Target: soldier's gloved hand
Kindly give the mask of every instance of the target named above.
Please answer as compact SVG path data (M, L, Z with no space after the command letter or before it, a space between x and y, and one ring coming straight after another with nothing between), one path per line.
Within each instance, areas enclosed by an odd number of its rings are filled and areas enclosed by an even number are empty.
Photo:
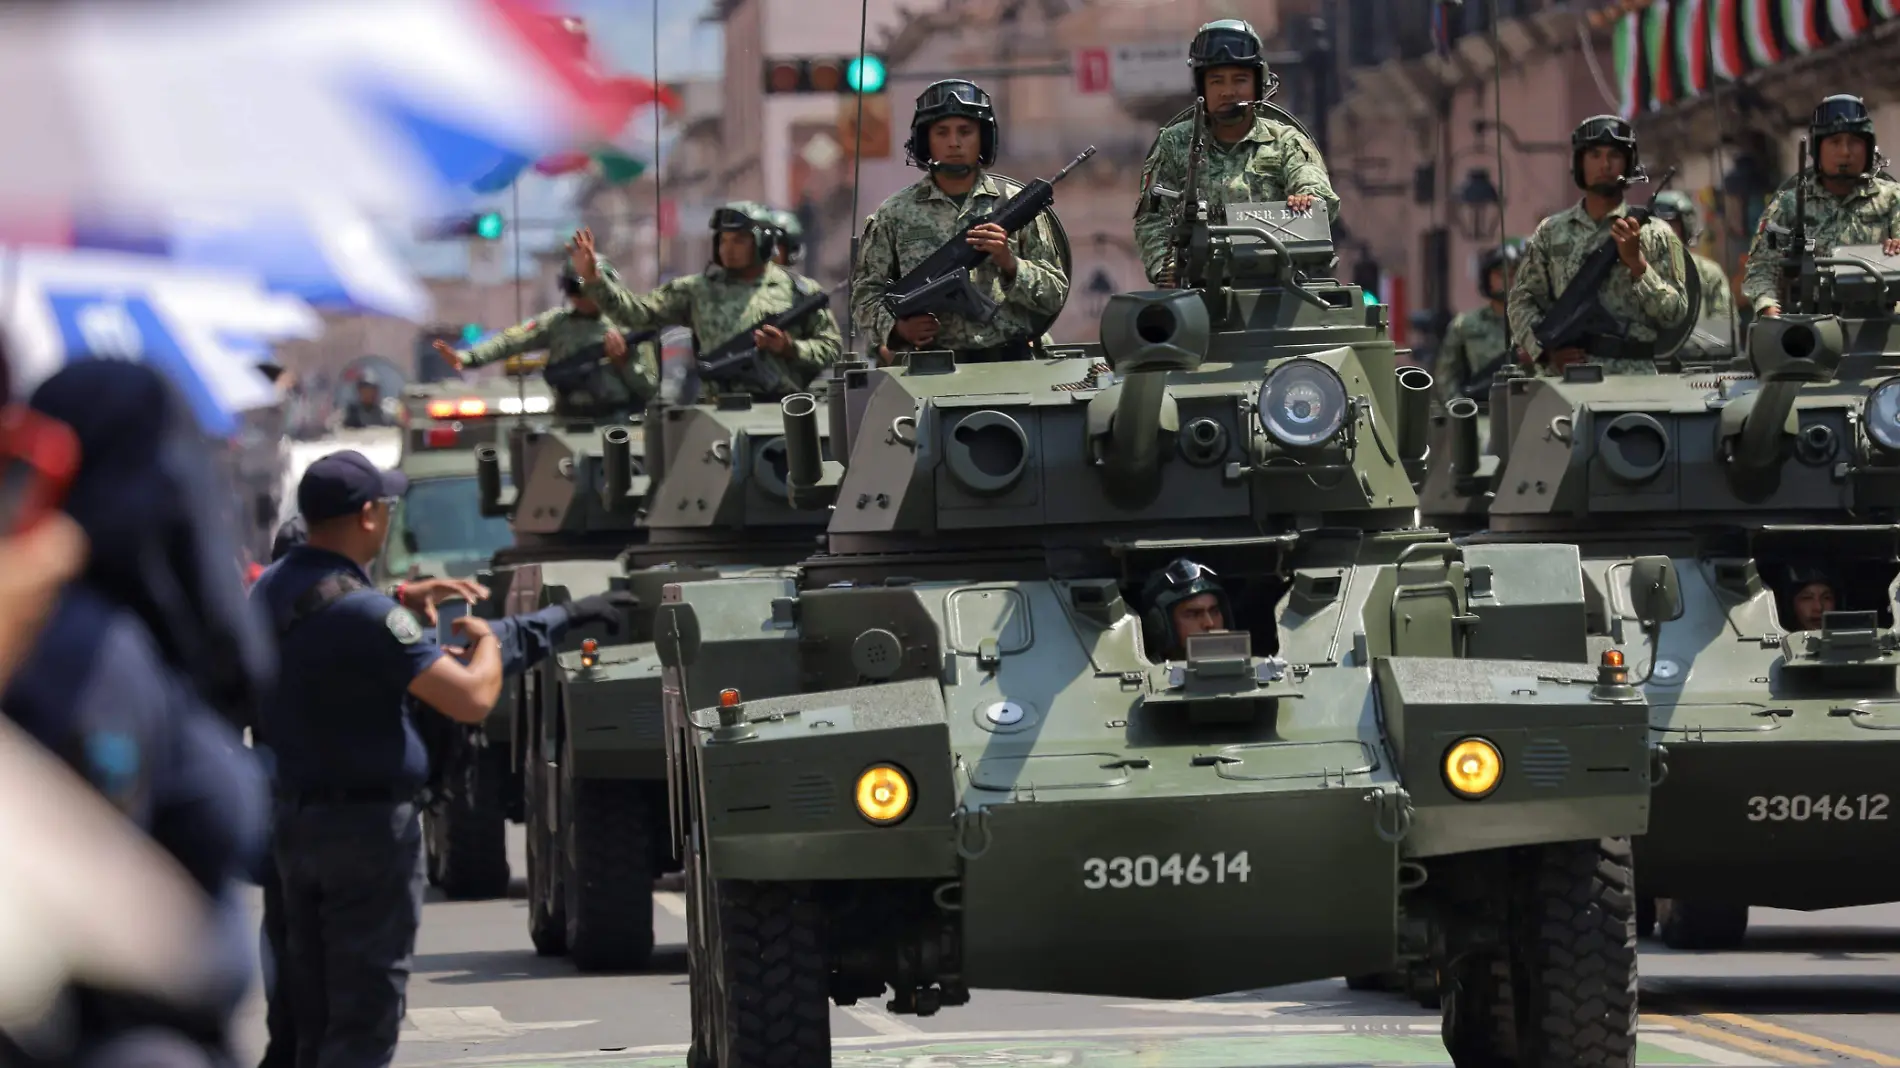
M594 622L605 623L610 635L620 634L622 627L623 613L638 606L639 598L629 591L615 590L602 594L592 595L569 602L566 606L570 625L579 626Z

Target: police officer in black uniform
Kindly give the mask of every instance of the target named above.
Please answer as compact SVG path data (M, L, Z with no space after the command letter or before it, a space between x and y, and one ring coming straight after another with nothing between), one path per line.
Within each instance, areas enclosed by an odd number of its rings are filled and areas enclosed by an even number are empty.
M378 469L358 452L344 450L310 465L297 490L308 539L266 570L251 590L280 635L280 685L259 719L274 756L273 854L282 888L287 947L282 970L295 1017L299 1064L309 1068L387 1068L396 1047L424 888L419 796L431 770L423 717L444 716L459 723L480 723L496 703L505 671L519 671L547 654L571 626L600 621L616 632L632 596L618 591L491 622L466 615L453 623L462 650L442 648L413 612L372 587L365 569L383 545L393 503L408 487L405 475Z

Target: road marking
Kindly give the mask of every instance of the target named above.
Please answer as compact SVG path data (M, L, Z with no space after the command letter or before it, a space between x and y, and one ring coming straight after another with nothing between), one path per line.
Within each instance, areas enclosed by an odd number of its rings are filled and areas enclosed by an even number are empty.
M1282 1009L1307 1007L1308 1003L1296 1002L1250 1002L1187 1001L1114 1004L1104 1005L1104 1009L1122 1011L1140 1011L1200 1015L1214 1015L1262 1018L1280 1016Z
M1771 1064L1820 1065L1828 1062L1819 1057L1790 1050L1726 1031L1688 1018L1673 1016L1662 1016L1677 1028L1711 1042L1772 1059Z
M654 900L659 907L676 918L683 920L687 917L686 904L682 893L664 891L655 891Z
M515 1037L532 1031L575 1028L596 1024L598 1020L578 1020L531 1022L517 1022L506 1020L494 1006L470 1006L466 1007L427 1008L409 1009L405 1017L414 1029L403 1036L409 1040L431 1042L485 1040Z
M882 1036L909 1037L924 1035L924 1031L909 1022L886 1013L872 1006L860 1004L841 1008L845 1014Z
M1900 1058L1864 1048L1838 1042L1739 1014L1706 1014L1704 1018L1719 1021L1791 1042L1849 1057L1885 1068L1900 1068Z
M1687 1055L1716 1064L1730 1066L1747 1066L1751 1068L1772 1068L1785 1062L1767 1060L1673 1033L1655 1032L1645 1029L1642 1040L1656 1047Z

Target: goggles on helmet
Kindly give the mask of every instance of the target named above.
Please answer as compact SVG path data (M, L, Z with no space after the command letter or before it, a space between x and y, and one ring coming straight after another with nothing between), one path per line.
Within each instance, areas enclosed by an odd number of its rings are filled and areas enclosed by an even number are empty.
M717 231L740 231L753 229L756 225L754 220L740 210L728 207L722 207L715 210L710 221L710 228Z
M1841 95L1828 98L1815 108L1810 125L1816 129L1867 122L1871 120L1864 102L1853 96Z
M1217 574L1213 569L1184 558L1178 558L1166 566L1160 574L1170 587L1184 587L1193 584L1204 576L1211 579L1217 579Z
M987 93L973 83L959 80L952 80L933 84L927 88L917 101L916 110L921 113L961 107L986 110L992 108L991 99Z
M1237 29L1223 28L1209 31L1195 43L1192 53L1193 58L1202 66L1237 65L1249 65L1261 62L1261 52L1259 43L1253 36Z
M1620 143L1634 140L1633 128L1626 120L1612 116L1603 116L1588 121L1579 128L1572 140L1579 145L1598 143Z

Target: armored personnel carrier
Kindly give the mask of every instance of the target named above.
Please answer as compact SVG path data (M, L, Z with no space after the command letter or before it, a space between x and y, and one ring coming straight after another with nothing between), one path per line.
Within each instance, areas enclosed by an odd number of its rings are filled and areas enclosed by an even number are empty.
M1565 378L1511 381L1502 401L1511 436L1497 479L1488 532L1472 543L1499 546L1560 536L1580 545L1594 645L1622 649L1650 702L1653 733L1667 753L1649 831L1634 844L1646 926L1653 918L1671 947L1713 949L1741 942L1751 905L1811 909L1900 900L1900 866L1892 862L1891 768L1900 755L1894 670L1900 656L1893 601L1900 549L1900 354L1889 339L1900 289L1900 262L1874 246L1844 248L1819 259L1799 244L1785 266L1791 291L1782 315L1751 324L1744 359L1693 366L1656 378L1608 378L1575 368Z
M792 573L666 585L653 627L662 664L676 825L686 869L695 1066L830 1063L829 1006L885 995L891 1012L930 1015L981 988L1179 999L1395 968L1407 953L1429 956L1444 981L1445 1041L1458 1064L1603 1065L1633 1063L1636 971L1628 838L1645 830L1652 754L1641 693L1625 684L1619 654L1587 664L1587 605L1572 545L1462 547L1413 523L1432 383L1418 368L1397 374L1385 310L1327 274L1336 261L1325 216L1273 204L1228 205L1225 225L1185 220L1184 290L1119 294L1102 313L1100 344L1059 348L1044 361L956 365L948 353L911 352L906 367L836 369L824 419L810 394L784 400L789 490L795 497L828 480L818 428L847 445L824 548ZM1174 642L1169 613L1135 600L1147 583L1203 579L1215 572L1228 628Z

